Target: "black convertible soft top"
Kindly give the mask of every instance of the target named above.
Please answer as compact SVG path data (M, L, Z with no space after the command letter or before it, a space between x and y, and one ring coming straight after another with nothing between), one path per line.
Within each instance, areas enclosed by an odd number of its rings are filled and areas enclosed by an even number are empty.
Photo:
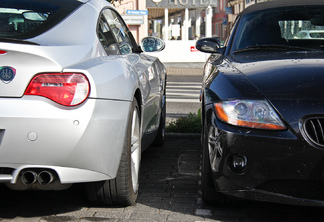
M315 5L323 5L324 7L324 0L274 0L274 1L258 3L254 5L250 6L241 12L240 15L243 15L248 13L265 9L274 8L278 8L288 6L296 6Z

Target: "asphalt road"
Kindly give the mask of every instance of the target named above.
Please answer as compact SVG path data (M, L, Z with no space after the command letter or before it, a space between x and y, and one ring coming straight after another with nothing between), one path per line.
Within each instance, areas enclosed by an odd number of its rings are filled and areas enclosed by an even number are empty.
M190 113L196 114L201 107L201 104L199 99L203 76L203 63L170 63L166 64L167 68L167 88L166 92L167 96L167 123L174 121L178 118L186 116Z
M167 111L167 123L176 120L177 118L186 116L190 113L196 114L201 107L200 98L199 100L201 88L202 76L185 76L169 75L167 81L166 87L167 105L166 107Z

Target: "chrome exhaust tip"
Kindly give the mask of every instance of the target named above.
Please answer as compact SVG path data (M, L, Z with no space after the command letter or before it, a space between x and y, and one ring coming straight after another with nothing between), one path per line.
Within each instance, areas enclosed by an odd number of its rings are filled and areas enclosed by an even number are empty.
M33 171L26 171L22 173L21 179L22 183L26 185L30 185L36 182L37 180L37 174Z
M37 176L37 180L39 184L45 185L49 184L54 181L55 177L54 176L51 172L47 171L44 171L40 172Z

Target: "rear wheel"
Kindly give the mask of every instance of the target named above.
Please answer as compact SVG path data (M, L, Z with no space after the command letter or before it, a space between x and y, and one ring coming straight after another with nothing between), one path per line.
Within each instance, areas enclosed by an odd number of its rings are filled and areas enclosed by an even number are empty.
M140 116L139 107L136 99L134 99L131 110L128 122L127 133L125 144L123 150L119 168L117 174L116 178L110 180L91 183L87 184L87 191L88 197L91 202L95 204L104 205L117 205L126 206L134 204L137 198L138 193L139 181L139 173L141 157L141 139Z
M166 117L166 106L165 95L164 95L162 103L162 106L160 118L160 124L159 126L157 135L152 145L155 146L163 146L165 141L165 135Z

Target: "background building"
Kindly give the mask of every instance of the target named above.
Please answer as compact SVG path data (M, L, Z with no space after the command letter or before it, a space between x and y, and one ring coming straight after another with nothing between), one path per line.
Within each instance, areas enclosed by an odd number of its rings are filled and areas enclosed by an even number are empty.
M233 23L240 12L251 5L269 0L122 0L120 3L116 2L116 8L125 20L138 43L144 36L155 36L163 39L166 43L166 48L161 52L153 54L160 58L162 62L203 62L207 59L208 54L199 52L195 48L195 44L197 39L205 37L217 37L221 41L225 41Z

